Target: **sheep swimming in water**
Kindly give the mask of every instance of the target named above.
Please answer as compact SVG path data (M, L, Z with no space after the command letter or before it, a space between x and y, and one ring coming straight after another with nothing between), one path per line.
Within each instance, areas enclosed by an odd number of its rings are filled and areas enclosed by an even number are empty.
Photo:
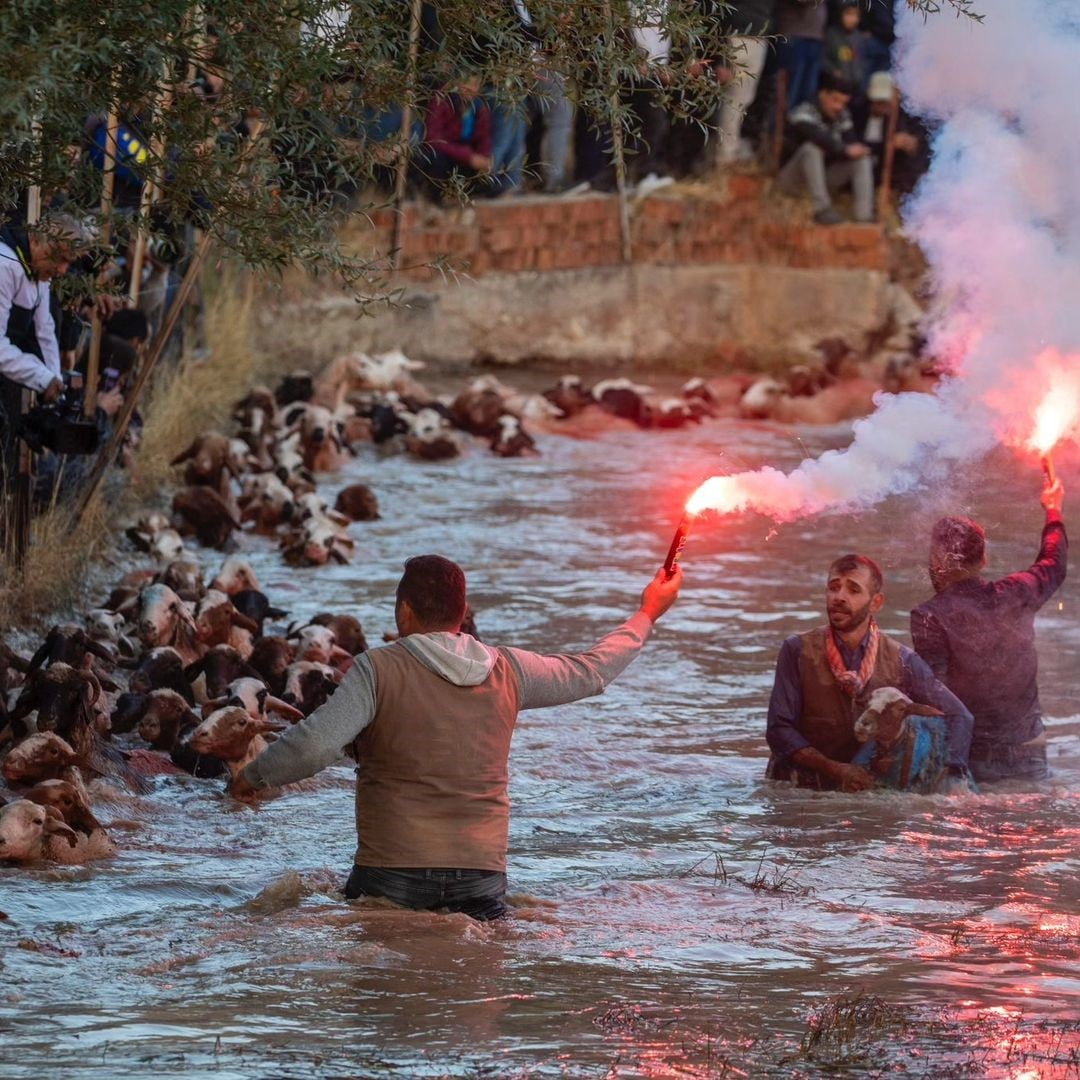
M854 736L862 744L852 763L866 767L877 779L881 786L926 794L939 790L946 776L947 736L943 714L931 706L916 703L896 687L882 687L872 693L863 712L855 721Z

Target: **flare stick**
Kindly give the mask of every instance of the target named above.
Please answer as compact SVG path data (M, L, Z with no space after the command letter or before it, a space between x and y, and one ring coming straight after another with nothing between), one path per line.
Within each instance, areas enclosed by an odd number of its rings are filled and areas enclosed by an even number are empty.
M1042 466L1048 484L1052 486L1056 481L1056 471L1051 454L1048 452L1042 456Z
M693 518L691 514L685 513L681 519L672 540L664 565L665 576L668 580L674 575L676 567L688 537Z

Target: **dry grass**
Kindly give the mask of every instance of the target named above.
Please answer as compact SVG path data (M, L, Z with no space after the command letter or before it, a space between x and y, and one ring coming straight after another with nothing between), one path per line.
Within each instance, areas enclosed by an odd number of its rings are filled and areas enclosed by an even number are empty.
M144 442L129 473L111 477L88 507L81 521L73 523L70 505L57 505L34 518L30 545L22 568L0 553L0 633L15 627L32 628L85 600L88 591L101 585L93 568L113 543L117 529L141 512L149 500L159 495L174 473L168 462L202 430L226 424L233 402L244 394L258 376L259 366L253 340L255 293L252 281L227 272L208 288L205 328L207 348L204 356L188 356L156 373L145 412Z
M22 568L17 568L5 556L0 563L0 628L7 629L36 623L81 599L88 584L87 567L104 552L111 538L107 499L100 493L91 502L81 520L73 523L70 506L56 506L37 516L32 525L31 543Z
M174 474L169 462L201 432L226 425L231 404L245 395L259 375L260 367L253 337L255 290L253 280L226 273L210 292L205 316L206 354L199 357L191 354L157 373L150 399L144 413L145 427L141 446L131 475L130 496L137 505L152 497Z
M801 1055L836 1066L856 1064L872 1059L879 1051L880 1045L887 1040L896 1040L907 1028L907 1015L878 996L857 992L830 998L810 1020L800 1046Z

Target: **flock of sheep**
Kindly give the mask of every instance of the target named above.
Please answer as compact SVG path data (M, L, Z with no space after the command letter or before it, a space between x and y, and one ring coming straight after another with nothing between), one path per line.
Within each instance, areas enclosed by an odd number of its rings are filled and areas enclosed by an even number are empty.
M626 379L604 379L588 389L578 377L565 376L543 394L519 394L489 375L474 380L454 397L436 397L414 379L416 364L396 351L373 357L355 353L335 360L315 376L302 372L285 377L275 391L256 387L233 409L234 433L204 432L173 462L183 468L183 485L174 496L171 516L153 512L126 530L129 539L153 564L128 574L84 623L55 625L32 657L0 644L0 861L75 863L110 855L114 845L92 811L92 795L150 791L149 777L179 772L205 778L231 778L264 748L268 737L316 709L335 689L355 655L367 648L362 627L353 615L325 612L285 632L265 632L266 624L284 616L264 593L249 562L229 553L211 579L185 544L185 537L228 553L241 530L276 537L285 560L302 566L349 560L354 548L350 525L379 517L377 497L365 484L350 484L330 507L318 494L317 475L338 469L363 441L429 461L454 457L479 439L500 457L537 453L530 429L588 436L618 425L642 428L675 428L718 416L758 415L754 402L764 394L760 378L692 379L674 397L660 397ZM789 384L782 396L812 398L840 382L823 367L809 388Z

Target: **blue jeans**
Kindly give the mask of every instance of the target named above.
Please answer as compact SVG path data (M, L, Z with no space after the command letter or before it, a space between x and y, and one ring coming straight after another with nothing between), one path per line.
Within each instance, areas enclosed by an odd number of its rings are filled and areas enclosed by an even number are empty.
M796 38L789 39L778 48L778 60L788 76L788 93L787 106L789 111L804 101L816 99L821 68L823 44L819 39Z
M487 921L505 916L507 908L503 902L507 886L506 873L468 869L424 868L411 869L354 866L344 890L347 900L365 896L382 897L402 906L416 910L447 909L452 912L462 912L479 921Z
M978 783L989 783L1009 779L1028 781L1042 780L1048 778L1050 774L1047 762L1045 743L995 746L972 746L967 767Z
M892 66L892 46L886 44L872 34L866 34L863 40L863 54L865 69L865 74L861 88L864 94L869 82L870 76L878 71L890 71Z
M527 127L524 106L503 102L494 96L486 96L491 111L492 133L492 171L491 175L494 193L499 194L519 188L522 183L526 144Z

